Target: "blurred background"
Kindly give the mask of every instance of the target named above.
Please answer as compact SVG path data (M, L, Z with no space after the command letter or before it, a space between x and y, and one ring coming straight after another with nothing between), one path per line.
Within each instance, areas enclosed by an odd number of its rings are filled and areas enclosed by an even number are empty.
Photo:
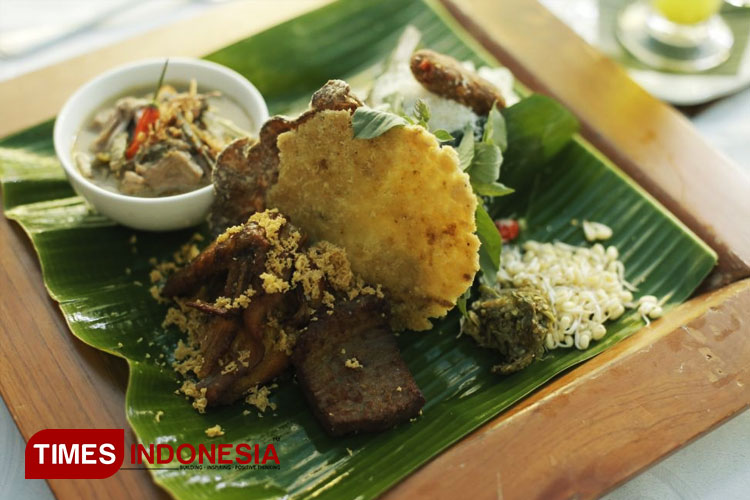
M750 0L682 0L538 0L588 42L627 68L631 76L656 97L676 105L693 123L709 143L731 158L750 175L750 51L747 46L750 33ZM198 16L233 0L0 0L0 82L179 21ZM606 499L750 499L750 413L746 412L686 447L609 494ZM23 480L23 458L24 442L4 404L0 403L0 485L0 498L54 498L44 481Z

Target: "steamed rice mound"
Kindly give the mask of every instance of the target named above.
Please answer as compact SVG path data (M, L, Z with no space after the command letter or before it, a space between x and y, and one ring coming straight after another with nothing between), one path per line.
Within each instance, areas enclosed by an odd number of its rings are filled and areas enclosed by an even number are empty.
M458 297L470 286L479 267L478 256L479 241L475 234L475 211L477 202L465 173L460 170L457 155L453 148L440 146L437 140L421 127L411 126L395 128L374 139L353 139L350 112L326 110L318 113L295 129L279 135L277 143L280 161L278 181L268 192L268 203L287 215L313 239L329 241L346 249L353 271L369 282L382 284L393 303L393 328L423 330L431 328L430 318L442 317L454 306Z

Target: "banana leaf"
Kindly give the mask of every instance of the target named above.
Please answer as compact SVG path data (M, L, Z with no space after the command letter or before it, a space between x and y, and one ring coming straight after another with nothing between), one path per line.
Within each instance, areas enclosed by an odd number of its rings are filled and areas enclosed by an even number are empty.
M72 333L86 343L127 360L130 370L125 411L135 434L142 443L275 443L281 464L280 470L205 470L151 469L154 480L178 499L273 498L286 495L296 498L371 498L377 496L452 444L565 370L592 357L643 327L641 319L631 312L608 326L608 335L586 351L557 349L519 373L502 378L488 372L496 360L466 337L457 338L459 316L455 311L428 332L401 334L398 338L403 356L428 401L419 419L381 434L332 439L321 432L291 375L281 378L270 399L279 407L262 415L242 403L197 414L183 396L174 393L181 382L170 366L179 332L162 326L166 306L153 301L149 291L149 259L166 260L195 232L148 233L129 230L92 211L70 188L52 151L51 121L0 141L0 167L5 215L18 222L29 235L39 256L45 283L51 297L58 302ZM570 223L572 219L591 219L610 225L627 270L626 277L640 288L638 293L665 297L667 310L689 297L716 262L715 253L624 174L580 137L562 144L559 134L571 134L569 121L562 119L559 129L517 119L510 109L506 115L511 143L508 152L510 178L527 181L525 187L491 208L494 216L513 214L526 216L525 238L583 243L582 231ZM408 23L422 30L424 46L481 64L497 64L435 4L418 0L341 0L206 56L241 72L259 87L273 113L291 113L305 106L311 93L330 78L345 78L357 89L366 87ZM227 434L217 439L208 439L203 430L219 423ZM536 175L520 175L523 166Z

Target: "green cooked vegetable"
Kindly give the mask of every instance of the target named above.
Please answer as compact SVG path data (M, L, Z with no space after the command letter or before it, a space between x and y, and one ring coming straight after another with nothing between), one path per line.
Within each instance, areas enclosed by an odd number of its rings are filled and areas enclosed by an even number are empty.
M493 372L506 375L526 368L532 361L543 353L545 336L554 326L556 321L548 300L534 289L505 289L497 290L482 286L481 291L482 297L473 303L462 326L462 332L472 337L480 346L498 351L502 362L492 367Z

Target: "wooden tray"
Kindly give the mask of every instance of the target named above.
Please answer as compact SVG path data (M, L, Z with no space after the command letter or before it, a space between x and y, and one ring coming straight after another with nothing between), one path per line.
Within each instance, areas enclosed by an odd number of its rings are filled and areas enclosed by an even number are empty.
M489 51L509 66L527 86L559 98L582 120L585 135L720 253L719 266L706 283L706 292L601 355L557 379L442 454L385 495L392 498L453 498L458 495L476 498L589 498L597 496L750 405L750 326L745 318L750 303L750 264L750 181L720 154L710 149L681 115L644 93L620 68L588 46L538 4L528 0L472 0L453 3L445 0L445 6ZM127 428L123 403L127 376L126 363L83 344L70 334L56 304L47 296L33 249L19 228L2 217L0 224L0 313L0 391L25 439L44 427L96 427ZM317 0L284 1L258 0L223 6L198 19L189 20L4 83L0 83L1 136L53 116L70 93L83 82L111 66L142 57L172 55L199 56L324 3ZM167 498L144 471L123 471L106 480L49 480L57 498Z

